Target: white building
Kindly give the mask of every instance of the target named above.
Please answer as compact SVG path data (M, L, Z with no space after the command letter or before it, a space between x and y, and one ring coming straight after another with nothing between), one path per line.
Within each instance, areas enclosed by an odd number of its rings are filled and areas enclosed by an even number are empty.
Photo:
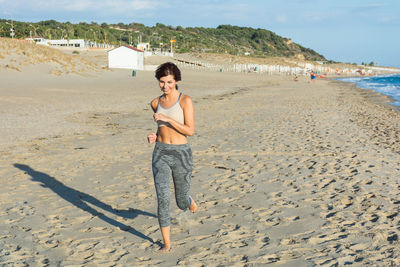
M83 48L85 47L85 43L84 39L72 39L68 40L64 39L60 39L62 40L46 40L49 46L65 47L65 48L69 47L70 48ZM39 44L38 42L37 44Z
M84 48L86 47L84 39L74 39L66 40L68 39L52 40L47 39L37 36L31 38L27 38L25 39L29 41L33 41L37 44L48 46L58 47L69 48Z
M43 41L47 39L42 38L44 37L38 36L33 36L29 38L25 38L25 40L29 41L31 43L36 43L45 42Z
M121 68L137 70L144 70L144 55L143 51L131 46L121 46L119 47L108 51L108 68Z

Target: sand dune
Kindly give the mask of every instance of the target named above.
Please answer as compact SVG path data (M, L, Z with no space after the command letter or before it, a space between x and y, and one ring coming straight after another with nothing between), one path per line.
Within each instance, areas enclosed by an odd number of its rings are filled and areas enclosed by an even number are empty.
M79 51L75 51L64 52L61 50L36 44L23 40L4 38L0 38L0 61L1 59L0 69L4 69L21 72L23 70L28 66L36 68L40 68L42 72L45 71L51 74L59 76L65 74L85 74L86 72L101 71L103 66L99 65L96 63L81 56Z

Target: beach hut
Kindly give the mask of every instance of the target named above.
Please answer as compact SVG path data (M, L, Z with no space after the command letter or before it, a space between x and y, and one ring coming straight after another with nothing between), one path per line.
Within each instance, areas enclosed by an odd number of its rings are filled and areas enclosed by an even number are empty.
M120 68L138 70L144 70L144 55L143 51L131 46L121 46L119 47L108 51L108 68Z

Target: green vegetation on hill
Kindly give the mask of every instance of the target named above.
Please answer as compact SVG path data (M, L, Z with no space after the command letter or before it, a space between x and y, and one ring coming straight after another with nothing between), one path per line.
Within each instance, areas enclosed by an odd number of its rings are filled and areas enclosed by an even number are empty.
M121 23L115 24L109 24L105 23L99 24L95 22L89 23L82 22L77 24L73 24L69 22L62 23L54 20L49 20L36 23L19 22L15 21L13 23L16 38L25 38L31 36L41 36L50 39L74 39L81 38L100 43L107 42L115 45L134 44L140 41L150 43L152 48L158 48L162 46L167 49L170 47L170 40L177 40L174 44L174 50L181 53L188 52L202 52L225 53L236 55L242 55L246 53L255 56L272 56L297 57L301 59L314 60L325 60L324 57L313 50L302 46L291 41L290 39L282 37L268 30L226 25L221 25L216 28L190 27L185 28L180 26L174 27L158 23L154 26L150 27L137 23L125 24ZM10 37L10 21L0 20L0 37Z

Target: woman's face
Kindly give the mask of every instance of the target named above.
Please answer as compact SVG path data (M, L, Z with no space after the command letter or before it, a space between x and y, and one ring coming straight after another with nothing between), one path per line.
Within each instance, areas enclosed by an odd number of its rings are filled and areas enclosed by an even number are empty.
M175 90L176 90L176 86L177 82L175 80L173 75L167 75L169 76L164 76L160 78L159 83L159 85L161 90L164 94L168 94Z

